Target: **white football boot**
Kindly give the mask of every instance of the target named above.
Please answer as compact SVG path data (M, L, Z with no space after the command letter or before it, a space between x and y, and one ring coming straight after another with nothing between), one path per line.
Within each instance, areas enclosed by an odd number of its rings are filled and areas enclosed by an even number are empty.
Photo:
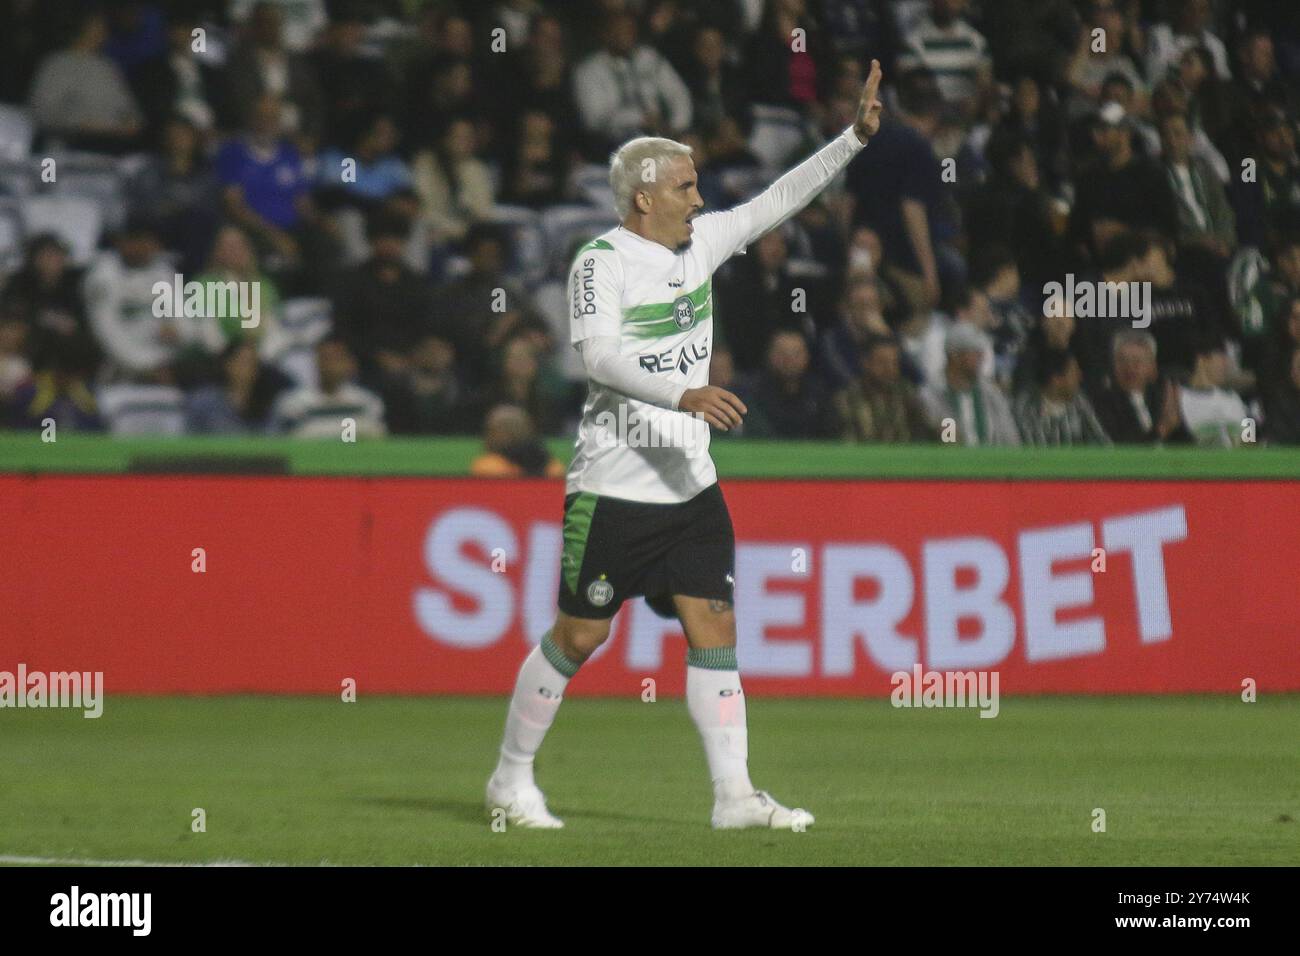
M713 809L711 822L714 829L763 828L789 830L801 830L814 824L813 814L800 808L791 809L782 805L765 791L757 790L744 797L716 801Z
M548 811L543 794L535 785L509 788L498 784L495 775L488 781L486 792L486 809L490 813L498 809L504 809L508 824L524 828L553 829L563 828L564 822Z

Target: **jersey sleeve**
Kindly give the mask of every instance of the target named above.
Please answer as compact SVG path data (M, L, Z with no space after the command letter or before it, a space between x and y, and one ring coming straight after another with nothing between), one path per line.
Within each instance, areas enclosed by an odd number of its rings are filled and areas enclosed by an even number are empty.
M568 300L570 304L570 341L573 346L593 336L619 337L622 323L621 307L623 283L623 267L617 253L607 240L597 239L580 250L572 263L568 284Z
M729 210L702 215L695 220L696 236L703 239L708 249L711 270L802 209L825 188L831 181L865 147L850 126L840 135L784 174L756 197Z

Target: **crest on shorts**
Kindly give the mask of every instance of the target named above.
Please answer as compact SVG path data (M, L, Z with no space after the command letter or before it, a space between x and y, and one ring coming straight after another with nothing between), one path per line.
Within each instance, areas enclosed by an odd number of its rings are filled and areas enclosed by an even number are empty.
M687 330L695 324L696 317L695 308L689 296L682 295L673 302L673 319L680 330Z
M612 600L614 593L613 587L602 574L599 579L591 582L587 589L586 594L588 602L594 606L599 607L605 606Z

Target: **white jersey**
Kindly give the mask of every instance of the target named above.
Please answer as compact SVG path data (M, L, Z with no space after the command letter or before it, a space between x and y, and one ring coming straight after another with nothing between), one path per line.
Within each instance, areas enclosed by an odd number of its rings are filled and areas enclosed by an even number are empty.
M690 389L706 386L714 338L713 273L722 263L808 204L863 146L851 127L750 201L732 209L696 217L691 244L677 252L618 226L578 250L569 279L571 341L574 346L593 335L618 338L621 356L635 357L647 374L668 377ZM688 500L718 480L709 453L709 424L688 414L637 400L591 380L572 460L566 479L566 493L583 492L648 503L676 503Z

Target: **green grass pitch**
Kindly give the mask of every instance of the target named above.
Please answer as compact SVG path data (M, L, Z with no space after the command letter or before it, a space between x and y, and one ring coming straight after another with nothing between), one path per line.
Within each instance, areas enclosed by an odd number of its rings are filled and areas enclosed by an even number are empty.
M710 831L710 794L701 746L681 700L567 700L538 761L538 779L566 830L493 832L480 804L503 722L504 699L365 697L354 703L302 697L108 698L102 718L88 721L78 711L0 710L0 857L115 861L469 865L550 864L662 865L1294 865L1300 862L1300 696L1263 696L1254 704L1226 697L1004 698L997 719L981 719L974 710L893 710L885 700L792 700L755 697L749 701L751 769L757 785L816 813L817 825L804 833ZM190 832L193 808L206 810L206 833ZM1106 833L1093 833L1093 808L1105 809Z

